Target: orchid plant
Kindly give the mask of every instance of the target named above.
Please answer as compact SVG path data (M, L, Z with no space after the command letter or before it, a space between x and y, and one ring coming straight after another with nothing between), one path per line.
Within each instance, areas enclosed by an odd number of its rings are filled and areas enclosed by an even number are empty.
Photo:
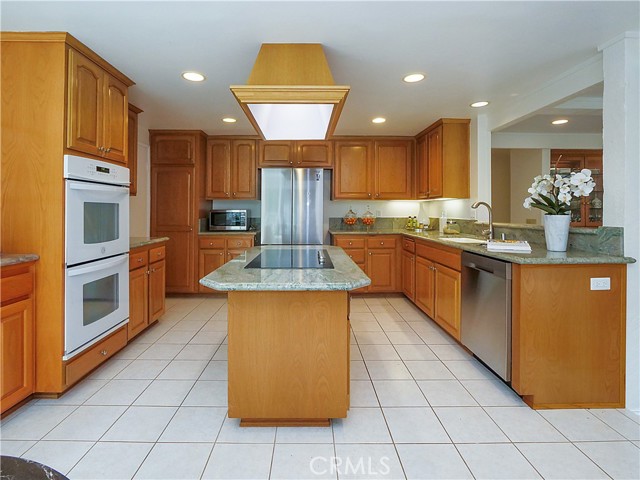
M532 207L542 210L548 214L555 215L563 215L570 212L570 206L572 197L579 197L588 196L594 189L595 183L591 176L591 171L588 169L583 169L579 172L573 172L568 176L563 176L559 174L551 175L548 174L536 176L531 186L528 190L530 196L525 199L523 206L528 209Z

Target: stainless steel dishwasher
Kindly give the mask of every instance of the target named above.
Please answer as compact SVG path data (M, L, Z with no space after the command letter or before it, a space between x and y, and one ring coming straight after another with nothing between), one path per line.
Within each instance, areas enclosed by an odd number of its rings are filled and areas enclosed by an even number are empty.
M462 252L462 292L461 327L461 342L507 383L511 380L511 263L467 252Z

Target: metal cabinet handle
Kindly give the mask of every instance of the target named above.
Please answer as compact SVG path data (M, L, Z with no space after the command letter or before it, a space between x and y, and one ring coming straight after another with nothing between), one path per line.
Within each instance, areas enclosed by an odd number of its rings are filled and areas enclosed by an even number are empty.
M221 252L218 254L221 256L224 254Z
M350 247L352 244L351 240L349 243Z
M211 242L210 241L209 246L213 246L213 242Z
M375 196L376 198L380 196L379 192L378 194L377 192Z
M229 196L229 192L225 192L225 196L229 197L227 196Z
M110 147L106 149L105 152L108 153L112 150Z
M372 252L371 252L368 253L370 257L372 254Z
M108 353L108 351L106 350L101 350L100 353L102 356L106 356Z
M384 242L382 241L381 240L380 245L384 245Z
M371 197L373 195L370 193L368 193L368 197Z
M138 262L140 263L143 262L143 258L138 258L137 261Z
M233 192L233 196L235 197L236 196L236 192Z

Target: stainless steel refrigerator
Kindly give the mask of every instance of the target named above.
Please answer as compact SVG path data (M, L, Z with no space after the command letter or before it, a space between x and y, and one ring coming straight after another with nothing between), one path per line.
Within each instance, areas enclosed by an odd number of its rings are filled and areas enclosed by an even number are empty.
M318 245L323 243L324 234L323 229L323 169L287 168L266 168L262 170L261 185L261 243L277 245Z

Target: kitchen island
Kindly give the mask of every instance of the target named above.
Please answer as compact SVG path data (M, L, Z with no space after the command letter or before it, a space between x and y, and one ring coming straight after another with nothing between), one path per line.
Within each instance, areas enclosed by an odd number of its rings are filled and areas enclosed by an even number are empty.
M329 426L331 418L345 418L349 407L349 291L369 284L370 280L341 248L328 246L316 247L294 246L290 247L264 246L253 248L201 279L200 283L209 288L228 292L228 360L229 364L228 411L229 418L241 418L241 426ZM285 268L269 268L266 264L252 269L250 263L260 255L270 256L286 250L295 258L297 254L311 251L313 257L319 249L324 252L324 257L317 268L296 268L295 262ZM333 268L326 268L330 262Z

